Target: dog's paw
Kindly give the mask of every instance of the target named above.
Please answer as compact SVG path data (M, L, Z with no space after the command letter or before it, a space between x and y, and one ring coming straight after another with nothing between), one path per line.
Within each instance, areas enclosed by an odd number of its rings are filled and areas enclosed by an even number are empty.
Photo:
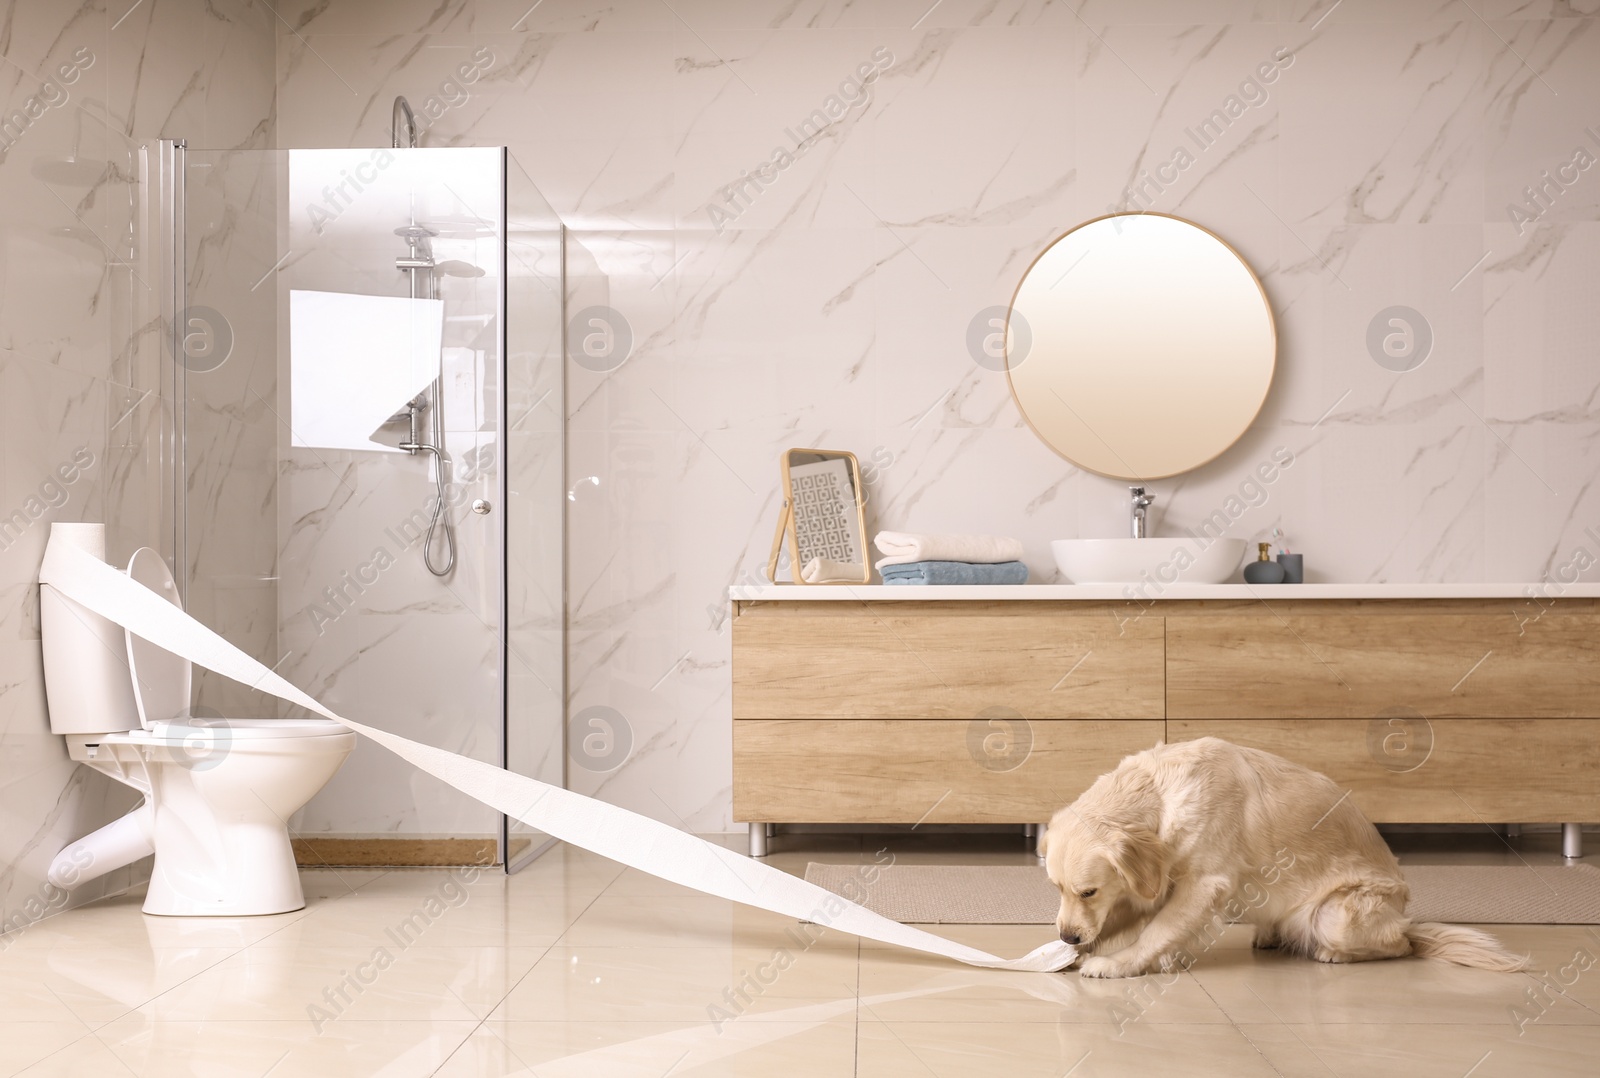
M1093 956L1083 960L1080 970L1081 977L1113 979L1138 975L1142 971L1138 970L1128 963L1118 960L1111 956Z

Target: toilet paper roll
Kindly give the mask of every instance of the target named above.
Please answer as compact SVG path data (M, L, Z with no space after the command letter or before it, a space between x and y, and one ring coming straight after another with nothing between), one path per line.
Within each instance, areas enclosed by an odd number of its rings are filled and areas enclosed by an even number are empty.
M64 544L50 545L38 578L68 597L139 636L202 667L331 719L373 740L414 765L489 806L551 836L639 870L701 892L883 942L952 959L973 966L1020 971L1049 972L1066 968L1077 956L1074 948L1054 940L1017 959L1006 959L893 921L820 887L645 816L540 781L347 719L336 714L163 598L86 551Z

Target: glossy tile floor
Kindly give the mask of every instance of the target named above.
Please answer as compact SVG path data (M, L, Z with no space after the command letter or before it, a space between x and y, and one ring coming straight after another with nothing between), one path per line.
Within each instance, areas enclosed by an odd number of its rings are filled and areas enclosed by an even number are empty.
M1517 926L1496 930L1512 947L1531 951L1556 991L1528 976L1486 973L1416 959L1336 967L1251 951L1245 929L1235 929L1175 984L981 971L831 933L804 949L789 936L790 920L684 890L571 848L558 848L512 879L487 870L465 885L449 870L308 870L308 908L292 915L234 920L145 918L137 894L70 911L0 943L0 1073L46 1076L583 1076L827 1076L1386 1075L1458 1077L1600 1074L1600 964L1573 956L1600 956L1600 929ZM771 863L797 873L811 860L871 859L884 844L900 863L1031 863L1018 838L780 838ZM1487 835L1395 839L1403 860L1440 863L1557 863L1555 836L1526 836L1511 849ZM1048 938L1047 926L945 927L944 934L1005 955L1020 955Z

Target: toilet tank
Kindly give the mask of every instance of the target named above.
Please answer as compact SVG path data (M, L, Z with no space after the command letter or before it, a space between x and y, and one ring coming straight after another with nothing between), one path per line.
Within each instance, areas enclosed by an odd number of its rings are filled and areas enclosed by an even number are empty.
M40 587L41 642L44 665L46 696L51 729L54 734L97 734L127 731L140 728L128 664L124 630L120 626L68 599L47 584ZM48 543L73 545L104 561L105 554L105 528L104 524L54 523Z

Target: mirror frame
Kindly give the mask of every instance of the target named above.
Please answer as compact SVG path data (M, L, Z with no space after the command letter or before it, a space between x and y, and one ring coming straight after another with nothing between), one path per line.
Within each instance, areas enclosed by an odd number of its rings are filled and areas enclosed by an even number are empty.
M792 583L807 586L868 584L871 580L872 566L867 545L864 491L857 457L851 452L791 446L780 454L782 504L767 567L768 580L776 584L780 551L786 537L790 560ZM863 560L862 580L844 580L824 581L813 584L802 577L796 524L793 515L793 492L790 471L790 456L795 453L809 453L847 459L854 491L858 540Z
M1215 454L1184 469L1159 475L1129 476L1102 472L1073 460L1040 431L1029 416L1012 377L1011 348L1011 320L1018 296L1035 266L1059 243L1072 234L1095 223L1117 217L1163 217L1188 225L1209 235L1229 251L1247 272L1259 292L1267 318L1272 344L1271 366L1261 399L1251 420L1260 416L1277 378L1280 341L1276 316L1270 299L1258 274L1241 252L1216 232L1194 221L1176 215L1154 211L1127 211L1099 215L1081 222L1052 239L1030 262L1022 274L1007 306L1003 338L1006 360L1005 372L1011 397L1022 419L1038 440L1074 467L1091 474L1120 481L1146 482L1186 474L1212 463L1233 448L1250 428L1250 423Z

